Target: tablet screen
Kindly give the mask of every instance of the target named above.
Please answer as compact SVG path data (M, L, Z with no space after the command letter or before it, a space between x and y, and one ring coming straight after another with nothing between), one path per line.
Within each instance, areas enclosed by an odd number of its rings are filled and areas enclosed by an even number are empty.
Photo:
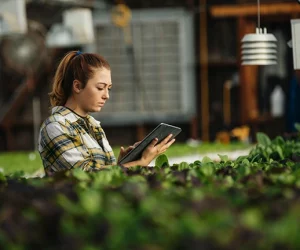
M159 143L170 134L174 135L171 137L170 141L174 138L181 132L181 128L171 125L165 123L161 123L151 132L133 149L122 158L119 162L119 164L122 164L140 159L142 153L147 146L151 143L154 138L158 138L158 142L156 143Z

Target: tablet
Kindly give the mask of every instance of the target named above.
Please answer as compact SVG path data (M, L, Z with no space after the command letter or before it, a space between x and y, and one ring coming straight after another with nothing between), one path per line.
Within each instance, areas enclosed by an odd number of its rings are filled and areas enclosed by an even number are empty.
M140 159L141 155L144 150L153 140L153 139L158 138L158 142L156 143L159 143L170 134L174 135L171 137L170 141L174 138L181 132L181 128L167 124L163 123L161 123L151 132L133 149L124 156L119 162L119 164L122 164Z

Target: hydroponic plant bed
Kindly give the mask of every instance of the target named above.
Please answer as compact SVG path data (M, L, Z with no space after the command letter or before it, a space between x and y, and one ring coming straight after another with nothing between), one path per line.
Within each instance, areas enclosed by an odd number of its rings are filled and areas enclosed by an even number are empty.
M40 178L26 179L16 174L8 176L0 173L0 249L136 249L149 250L172 249L300 249L300 157L300 142L297 137L286 140L279 136L271 141L265 134L257 134L258 144L249 154L233 161L220 154L220 161L216 162L206 157L199 161L188 163L183 162L169 166L166 155L158 157L154 168L135 167L129 170L116 166L98 172L88 173L78 170L64 172L50 178Z

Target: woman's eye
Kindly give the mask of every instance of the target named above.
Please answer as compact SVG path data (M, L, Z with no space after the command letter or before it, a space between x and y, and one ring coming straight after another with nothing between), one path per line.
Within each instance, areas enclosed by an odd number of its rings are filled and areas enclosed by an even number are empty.
M113 89L110 88L107 90L111 91Z
M96 88L100 91L104 89L102 88Z

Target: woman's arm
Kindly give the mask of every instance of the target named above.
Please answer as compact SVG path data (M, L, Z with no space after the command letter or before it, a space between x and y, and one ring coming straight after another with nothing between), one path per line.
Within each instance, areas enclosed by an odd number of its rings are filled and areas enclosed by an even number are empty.
M41 129L40 140L39 144L40 144L39 150L43 161L45 169L50 168L54 171L58 171L75 168L80 168L85 171L93 171L105 168L105 161L106 157L105 153L104 153L95 159L93 155L90 152L88 146L84 144L79 134L71 134L69 128L65 125L59 122L51 122L45 126Z

